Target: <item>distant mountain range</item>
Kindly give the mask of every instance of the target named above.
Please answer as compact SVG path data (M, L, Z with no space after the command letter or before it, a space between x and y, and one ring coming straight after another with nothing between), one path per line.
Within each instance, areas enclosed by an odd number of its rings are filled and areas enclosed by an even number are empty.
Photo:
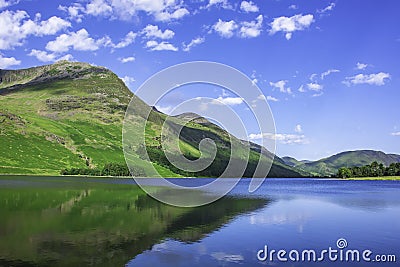
M100 168L106 163L125 163L122 145L122 124L127 106L132 98L136 98L135 116L140 117L144 110L150 110L148 126L146 130L146 148L149 153L152 165L165 177L189 176L169 163L160 148L161 128L167 116L137 98L114 73L105 68L77 62L60 61L54 64L26 69L16 70L0 70L0 174L33 174L58 175L61 169L70 168ZM184 113L173 118L172 124L179 126L185 121L190 120L182 129L180 135L179 146L185 157L195 159L200 156L199 144L202 139L207 138L214 140L218 149L216 161L199 175L216 178L224 169L229 159L232 141L240 145L235 154L235 160L242 161L245 149L250 149L249 161L244 175L249 177L253 174L259 158L265 162L273 162L269 177L299 177L313 175L329 176L335 174L340 167L361 166L375 161L388 165L393 162L400 162L400 155L388 154L377 151L368 150L344 152L318 161L299 161L290 157L280 158L258 144L237 139L217 125L194 113ZM129 147L138 167L148 166L140 155L138 147Z
M391 164L389 163L400 162L400 155L394 154L387 154L383 152L379 151L369 150L359 150L355 151L350 151L342 152L338 154L322 159L315 161L299 161L291 157L282 157L283 162L288 165L302 170L310 173L314 175L320 175L327 176L335 174L340 167L346 167L363 166L371 163L375 161L383 164L387 166Z

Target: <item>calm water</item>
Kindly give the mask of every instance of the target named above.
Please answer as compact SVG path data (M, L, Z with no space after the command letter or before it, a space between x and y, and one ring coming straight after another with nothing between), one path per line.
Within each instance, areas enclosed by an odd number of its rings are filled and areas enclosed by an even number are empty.
M0 185L0 266L189 266L400 266L400 183L396 181L347 181L300 179L268 179L253 195L247 192L249 180L242 180L228 196L209 205L197 208L178 208L162 204L147 196L130 180L94 179L71 178L25 177L1 177ZM315 251L317 260L322 257L320 252L330 247L343 255L342 260L331 261L325 252L323 262L309 262L305 253L305 261L301 261L304 250ZM397 263L367 262L362 260L363 250L370 250L369 259L374 260L376 256L396 255ZM287 262L279 262L276 253L261 262L256 256L264 257L265 245L269 257L271 250L285 250ZM360 251L360 262L346 262L346 253L350 250ZM196 185L209 180L179 179L174 182ZM337 239L345 239L348 246L338 250ZM300 260L296 261L296 250Z

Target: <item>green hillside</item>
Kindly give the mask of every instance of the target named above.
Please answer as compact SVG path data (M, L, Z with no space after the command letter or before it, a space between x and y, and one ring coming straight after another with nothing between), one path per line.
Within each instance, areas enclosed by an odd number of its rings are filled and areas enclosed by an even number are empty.
M45 174L58 175L61 169L76 168L100 168L108 162L125 163L122 147L122 123L128 103L134 95L116 75L105 68L77 62L60 61L56 64L21 70L0 70L0 136L1 140L0 159L0 173L17 174ZM230 148L229 134L217 126L204 119L194 119L184 127L181 133L179 144L185 156L191 160L201 156L197 146L204 137L212 138L218 146L217 161L199 175L206 176L218 176L229 158ZM162 124L167 116L153 109L146 130L146 146L154 166L165 177L187 175L166 162L165 156L159 148ZM260 156L264 161L273 161L273 155L252 144L233 138L234 142L239 142L243 148L250 145L251 149L249 164L245 174L249 176L253 171ZM270 175L276 177L297 177L302 175L295 169L286 165L278 158L273 165ZM140 147L131 147L135 163L148 174L148 165L140 154ZM137 115L138 119L144 110L152 108L137 98ZM242 160L242 148L235 152L238 160ZM172 122L177 125L181 124L180 118L176 117Z
M300 168L315 175L331 175L336 174L339 168L344 167L359 167L364 166L370 164L375 161L384 165L388 167L391 163L400 162L400 155L392 154L387 154L383 152L379 151L369 150L359 150L357 151L348 151L337 154L317 161L311 162L301 162L294 159L290 160L286 157L284 158L285 162L291 166L295 167Z

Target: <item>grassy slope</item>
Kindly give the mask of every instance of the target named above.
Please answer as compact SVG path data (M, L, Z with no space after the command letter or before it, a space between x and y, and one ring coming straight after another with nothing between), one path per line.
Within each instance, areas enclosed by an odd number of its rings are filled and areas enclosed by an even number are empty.
M122 121L126 107L133 95L116 75L106 69L82 63L60 62L52 65L17 71L1 71L2 83L0 83L0 135L2 142L2 146L0 150L0 173L21 174L58 174L60 169L74 167L78 168L93 167L100 167L107 162L124 162L121 140ZM200 153L197 148L199 142L204 135L212 137L217 141L217 145L220 151L219 158L229 158L229 135L217 126L190 122L184 129L180 147L184 154L193 157L199 157ZM164 114L153 112L153 118L146 130L146 146L159 146L159 141L156 137L160 135L161 124L165 118ZM295 170L277 161L274 165L271 172L271 176L300 176ZM155 168L165 177L175 177L180 176L164 166L154 163ZM259 153L252 151L250 157L252 162L258 159ZM146 166L143 161L135 155L135 163L139 166ZM242 150L237 150L235 156L243 159ZM149 108L146 104L140 101L141 109ZM179 125L179 118L175 121Z

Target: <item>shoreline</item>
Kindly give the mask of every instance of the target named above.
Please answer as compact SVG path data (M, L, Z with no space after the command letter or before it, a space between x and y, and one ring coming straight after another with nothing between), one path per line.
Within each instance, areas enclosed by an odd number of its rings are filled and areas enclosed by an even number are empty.
M0 179L6 177L44 177L51 178L49 177L60 178L64 177L67 178L77 178L90 179L94 178L99 179L119 179L123 180L128 179L188 179L212 179L218 177L157 177L143 177L121 176L97 176L75 175L49 175L43 174L45 175L35 174L0 174ZM359 180L373 181L371 180L380 181L400 181L400 176L385 176L383 177L364 177L344 178L346 179L338 178L311 177L266 177L265 179L306 179L327 180L337 181L339 180L344 181ZM243 177L240 179L254 179L249 177ZM254 178L257 179L262 179L264 178ZM229 179L228 177L223 179Z

